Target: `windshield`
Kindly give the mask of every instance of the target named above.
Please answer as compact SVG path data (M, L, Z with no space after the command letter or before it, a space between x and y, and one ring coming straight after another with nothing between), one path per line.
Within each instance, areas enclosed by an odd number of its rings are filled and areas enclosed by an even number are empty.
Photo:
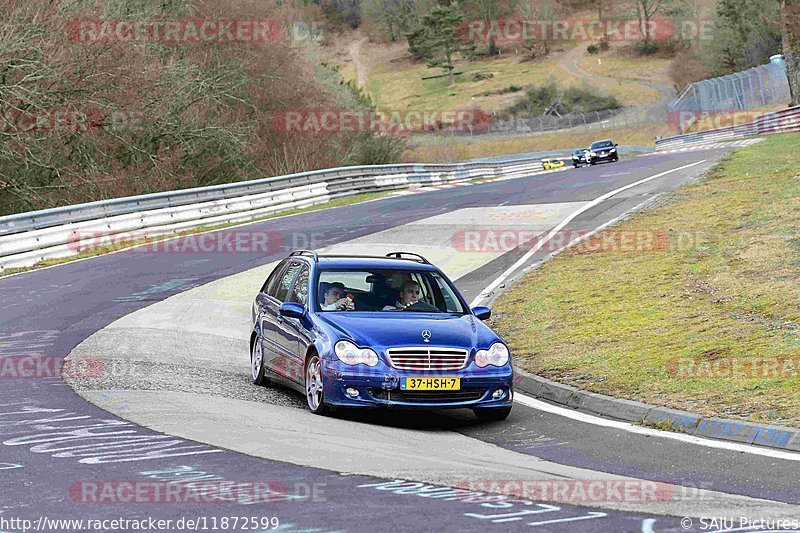
M592 143L591 148L593 150L613 147L613 143L610 141L600 141L598 142Z
M436 271L386 269L364 270L348 270L322 270L319 275L317 298L317 311L326 312L368 311L375 312L395 312L402 311L465 314L465 309L452 286Z
M576 155L581 155L587 151L587 149L578 149L573 153Z

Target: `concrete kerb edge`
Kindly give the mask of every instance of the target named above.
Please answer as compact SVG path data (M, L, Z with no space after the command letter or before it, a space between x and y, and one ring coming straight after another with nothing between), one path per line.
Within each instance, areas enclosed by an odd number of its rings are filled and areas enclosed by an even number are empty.
M789 451L800 451L800 429L780 426L761 425L745 421L707 417L688 412L590 392L556 382L515 368L515 387L518 391L560 406L595 415L641 425L653 425L664 422L668 422L679 431L694 436L734 442Z

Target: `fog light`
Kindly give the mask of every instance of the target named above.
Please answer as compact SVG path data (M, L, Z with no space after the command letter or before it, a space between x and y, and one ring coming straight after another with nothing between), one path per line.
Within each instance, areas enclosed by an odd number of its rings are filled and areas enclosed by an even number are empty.
M345 390L346 394L352 398L355 398L359 396L359 391L356 389L349 387Z
M498 389L493 393L492 397L495 399L497 399L503 396L505 392L504 389Z

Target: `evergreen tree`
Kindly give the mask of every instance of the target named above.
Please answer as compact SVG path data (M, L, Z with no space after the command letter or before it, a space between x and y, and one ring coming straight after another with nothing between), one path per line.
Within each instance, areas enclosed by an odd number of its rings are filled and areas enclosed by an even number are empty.
M474 51L474 45L463 40L460 34L464 15L457 1L441 0L423 17L421 26L417 29L406 34L409 44L410 51L416 56L425 60L427 65L431 68L440 68L446 71L449 76L451 85L454 81L454 62L455 56L470 56Z

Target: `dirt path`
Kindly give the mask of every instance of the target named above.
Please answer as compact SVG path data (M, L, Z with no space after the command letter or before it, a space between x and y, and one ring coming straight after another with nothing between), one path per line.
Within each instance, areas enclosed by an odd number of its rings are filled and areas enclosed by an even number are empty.
M367 81L369 72L369 67L365 60L362 50L363 45L368 42L368 37L365 37L353 42L348 48L349 55L355 67L356 75L356 82L359 87L364 87Z
M582 56L586 53L587 46L580 45L564 53L561 57L560 67L570 75L580 79L584 79L594 85L602 87L606 87L619 84L619 80L615 78L601 76L587 71L580 66L579 61ZM667 103L673 101L677 95L675 90L672 86L665 84L651 81L639 80L626 80L626 82L639 85L644 88L651 89L658 91L661 96L661 103Z

